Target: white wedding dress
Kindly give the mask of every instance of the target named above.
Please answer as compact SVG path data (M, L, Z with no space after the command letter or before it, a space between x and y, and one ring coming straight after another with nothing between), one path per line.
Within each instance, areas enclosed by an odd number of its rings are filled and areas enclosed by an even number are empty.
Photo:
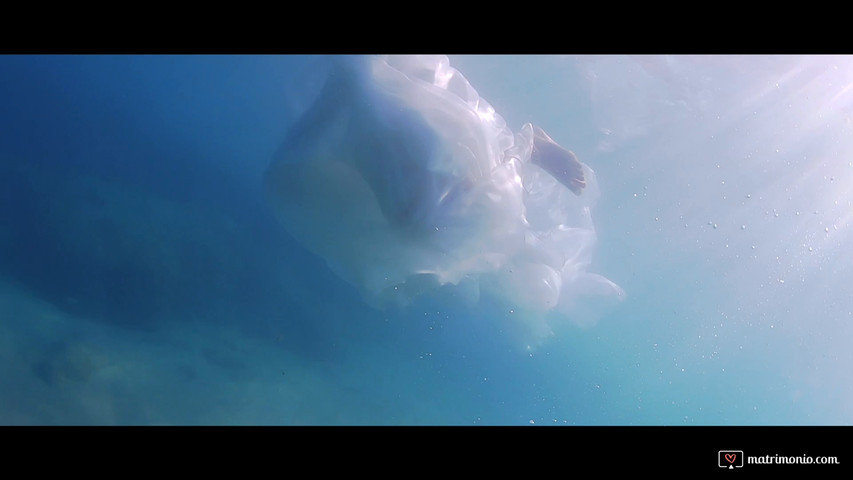
M586 271L596 239L590 211L598 193L594 172L574 159L575 170L561 170L567 151L554 144L536 143L548 135L529 123L514 135L504 121L444 56L357 56L339 58L318 98L289 131L266 174L265 187L269 201L290 234L310 250L325 259L335 273L359 289L372 305L402 304L429 289L443 285L455 285L496 297L525 312L563 311L570 315L576 296L590 294L622 297L622 290L606 278ZM555 158L544 147L560 152Z

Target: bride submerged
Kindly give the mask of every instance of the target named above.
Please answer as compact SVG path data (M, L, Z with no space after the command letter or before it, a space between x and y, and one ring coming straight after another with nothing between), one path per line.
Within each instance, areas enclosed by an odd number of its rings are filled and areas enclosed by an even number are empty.
M586 272L596 240L590 209L598 193L593 171L536 126L527 123L514 135L504 121L444 56L361 56L338 58L320 95L291 129L264 177L267 196L289 233L311 251L321 256L336 274L359 289L366 300L373 305L404 304L413 297L439 286L451 286L508 303L541 332L547 331L545 313L558 312L571 319L578 295L595 295L621 298L624 294L618 286L600 275Z

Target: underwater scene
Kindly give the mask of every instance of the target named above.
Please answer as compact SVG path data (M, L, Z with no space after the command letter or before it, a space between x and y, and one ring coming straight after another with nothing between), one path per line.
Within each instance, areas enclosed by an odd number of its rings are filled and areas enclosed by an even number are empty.
M853 56L721 55L4 55L0 57L0 425L851 425L853 409Z

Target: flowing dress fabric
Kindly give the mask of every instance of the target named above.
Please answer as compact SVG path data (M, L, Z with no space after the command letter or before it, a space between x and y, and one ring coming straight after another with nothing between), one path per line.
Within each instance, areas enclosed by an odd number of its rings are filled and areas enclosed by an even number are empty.
M570 310L578 294L623 295L620 288L603 277L586 272L596 239L589 211L598 193L593 171L583 165L587 186L579 197L532 162L533 128L528 123L516 134L444 56L379 56L340 58L316 101L293 126L270 166L265 181L267 196L287 230L307 248L325 259L335 273L359 289L371 304L404 303L426 290L443 285L464 287L465 291L486 292L519 308L537 312Z

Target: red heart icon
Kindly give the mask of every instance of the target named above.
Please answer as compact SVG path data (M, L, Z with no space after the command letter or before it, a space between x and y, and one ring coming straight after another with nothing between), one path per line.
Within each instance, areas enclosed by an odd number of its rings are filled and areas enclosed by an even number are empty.
M736 454L725 454L725 459L731 464L733 464L736 458Z

